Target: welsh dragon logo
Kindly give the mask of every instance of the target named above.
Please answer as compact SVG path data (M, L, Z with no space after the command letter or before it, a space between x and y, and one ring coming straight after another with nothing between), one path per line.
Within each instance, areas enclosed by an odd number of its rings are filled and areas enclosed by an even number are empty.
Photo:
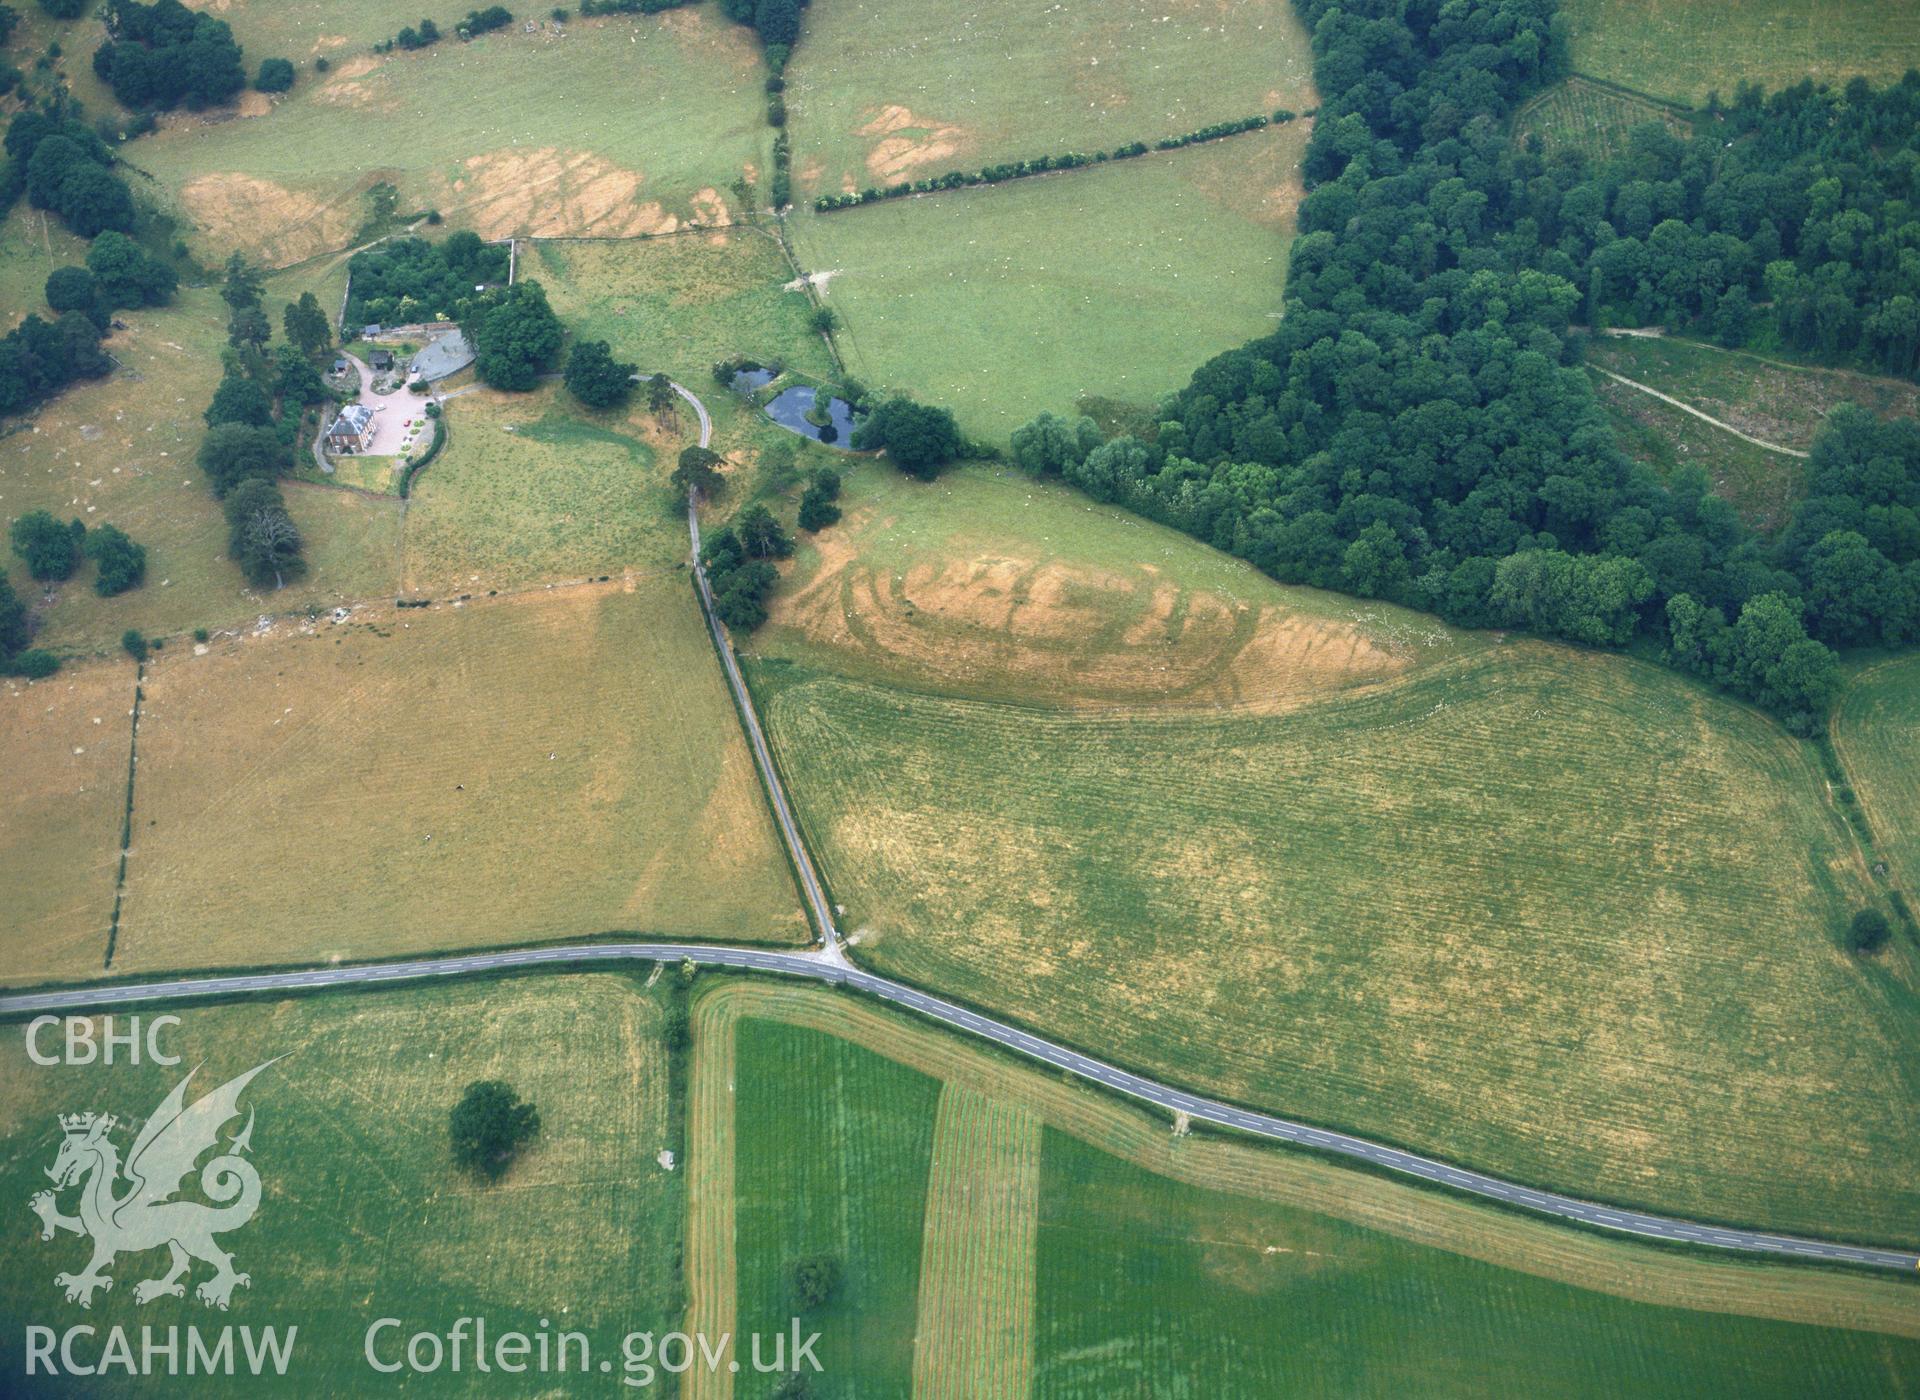
M199 1174L200 1189L215 1205L173 1199L202 1155L217 1146L217 1134L239 1111L238 1098L253 1078L274 1062L269 1060L183 1107L192 1072L182 1079L137 1133L123 1168L112 1135L118 1119L89 1112L59 1117L63 1138L54 1165L46 1172L56 1186L36 1194L29 1204L41 1220L43 1241L61 1230L91 1237L94 1252L84 1271L55 1275L68 1300L89 1308L96 1290L111 1290L114 1281L104 1272L120 1254L140 1254L164 1246L170 1251L170 1266L165 1276L142 1281L133 1288L137 1304L162 1296L183 1297L193 1259L212 1265L216 1275L197 1286L196 1295L205 1304L226 1310L234 1287L250 1285L250 1275L234 1271L232 1258L214 1238L242 1227L255 1215L261 1198L260 1176L244 1156L249 1147L254 1117ZM81 1190L77 1217L61 1214L54 1193L78 1183Z

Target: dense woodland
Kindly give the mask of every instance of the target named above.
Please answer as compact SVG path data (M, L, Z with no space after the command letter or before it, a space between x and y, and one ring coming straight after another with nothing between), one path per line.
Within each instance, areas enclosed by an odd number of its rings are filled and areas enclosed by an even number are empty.
M1079 425L1046 419L1015 437L1016 458L1245 557L1274 577L1427 608L1460 625L1514 627L1597 646L1658 645L1674 664L1707 676L1807 729L1818 723L1840 681L1833 646L1910 641L1920 634L1920 426L1837 413L1815 448L1811 493L1777 541L1755 538L1694 468L1665 481L1621 454L1580 362L1585 311L1712 308L1743 278L1784 298L1774 312L1798 323L1799 278L1816 300L1846 300L1851 354L1898 306L1920 253L1920 227L1906 213L1916 171L1912 115L1920 78L1865 100L1801 89L1764 103L1743 92L1721 138L1687 144L1645 132L1604 168L1517 147L1506 135L1511 108L1567 68L1553 0L1498 0L1413 8L1380 0L1299 0L1310 27L1323 106L1306 157L1307 184L1280 328L1207 364L1164 407L1151 441L1125 436L1099 446ZM1726 245L1736 228L1761 243L1737 259ZM1611 250L1638 236L1643 260Z
M351 327L373 323L390 325L462 319L468 312L480 286L506 282L509 271L509 250L505 245L485 243L472 231L460 231L435 244L420 238L399 238L355 254L349 262L350 279L345 321Z

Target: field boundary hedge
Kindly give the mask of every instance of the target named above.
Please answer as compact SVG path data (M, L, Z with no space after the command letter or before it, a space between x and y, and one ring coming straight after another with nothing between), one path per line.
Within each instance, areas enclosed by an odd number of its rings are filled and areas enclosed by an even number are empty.
M1140 140L1093 154L1070 151L992 165L973 171L951 170L942 175L880 187L868 187L854 194L822 195L813 201L814 212L825 213L910 196L1005 182L1136 158L1154 152L1167 152L1292 122L1298 114L1283 108L1273 112L1215 124L1149 144Z

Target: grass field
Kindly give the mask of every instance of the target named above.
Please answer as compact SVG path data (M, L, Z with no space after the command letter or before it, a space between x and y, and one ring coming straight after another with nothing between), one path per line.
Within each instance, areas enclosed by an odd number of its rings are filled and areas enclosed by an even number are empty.
M23 201L0 224L0 335L10 330L30 312L50 321L55 315L44 301L45 280L57 267L84 262L88 243L67 232L59 220L43 211L32 209Z
M1863 968L1841 950L1840 926L1868 886L1807 753L1766 722L1641 663L1526 643L1446 643L1352 618L1344 634L1305 607L1290 624L1271 585L1270 652L1226 663L1259 667L1242 691L1155 689L1151 648L1089 645L1066 663L1010 645L994 558L1038 559L1059 573L1095 576L1028 484L963 472L952 489L974 498L957 511L935 490L868 503L865 476L850 480L848 539L821 536L816 551L858 546L870 534L909 541L890 552L928 560L888 579L889 550L809 615L807 559L783 588L774 629L754 645L751 672L810 838L873 966L966 996L1168 1077L1555 1185L1700 1215L1866 1234L1909 1234L1915 1195L1893 1164L1916 1149L1905 1065L1919 1036L1906 954ZM1061 636L1093 636L1136 595L1039 614ZM1135 525L1131 558L1152 559L1162 532ZM972 525L1002 522L993 554L981 554ZM918 624L934 613L996 625ZM1242 702L1224 713L1195 708L1193 699ZM1085 539L1100 512L1077 503Z
M148 671L127 890L115 968L136 971L211 965L310 962L631 930L670 935L784 941L806 936L763 798L683 574L417 610L366 607L348 624L278 625L272 637L218 641L206 657L168 651Z
M129 626L152 635L177 635L199 626L225 627L266 614L390 594L398 581L400 506L339 491L289 486L286 498L304 541L308 573L277 592L252 590L226 553L227 526L193 458L206 429L201 415L218 384L226 312L213 289L184 290L172 307L120 313L129 329L111 334L105 345L121 366L104 380L75 385L24 419L24 427L0 438L0 519L43 507L61 516L120 526L149 550L145 584L111 599L94 593L91 569L84 569L35 609L42 629L36 643L65 654L112 649ZM267 306L275 309L290 296L291 286L276 280L266 291ZM23 571L15 571L16 588L28 587Z
M182 1067L39 1068L0 1075L0 1185L23 1213L0 1245L0 1310L16 1340L23 1325L127 1327L138 1357L140 1327L197 1326L210 1341L222 1325L298 1327L297 1353L286 1378L175 1381L201 1395L360 1394L401 1379L374 1376L361 1353L365 1329L380 1316L403 1319L395 1349L415 1330L446 1331L456 1317L484 1316L493 1337L508 1329L587 1332L599 1357L617 1357L624 1332L664 1332L678 1324L685 1294L677 1263L683 1224L683 1181L654 1161L671 1136L662 998L623 976L574 975L190 1008L162 1043L185 1059ZM241 1100L257 1114L249 1146L264 1187L258 1216L222 1241L252 1280L220 1314L189 1296L135 1305L132 1285L165 1270L165 1252L123 1255L90 1313L64 1301L53 1274L85 1265L85 1242L67 1233L45 1243L24 1210L61 1140L56 1116L88 1108L137 1123L194 1064L196 1093L279 1055ZM446 1116L468 1082L502 1077L539 1108L543 1130L497 1186L482 1186L450 1164ZM462 1373L406 1377L408 1393L497 1395L522 1391L472 1369L470 1349ZM87 1381L90 1394L151 1393L154 1385L111 1374ZM8 1029L8 1056L22 1056L19 1029ZM133 1139L131 1125L114 1133L123 1152ZM9 1352L10 1380L19 1383L19 1352ZM189 1287L211 1275L197 1264ZM98 1354L100 1335L81 1344Z
M826 1254L839 1261L843 1278L836 1298L804 1315L805 1329L822 1331L819 1364L844 1387L850 1373L890 1393L906 1393L914 1375L917 1285L921 1270L922 1228L939 1083L925 1075L849 1044L772 1021L740 1023L733 1099L738 1147L734 1164L736 1240L748 1242L737 1263L738 1334L783 1332L799 1309L792 1276L797 1261Z
M1726 499L1750 526L1765 533L1783 527L1806 490L1806 464L1804 460L1756 446L1634 388L1591 372L1588 379L1611 424L1620 450L1667 478L1686 464L1703 468L1715 493ZM1687 397L1657 378L1639 380L1678 397Z
M1297 162L1311 123L1296 123L1187 150L992 187L900 200L828 215L802 214L792 222L797 254L810 273L833 273L825 297L845 321L838 340L851 372L866 383L950 405L968 432L1000 441L1041 408L1064 411L1080 396L1093 394L1146 404L1184 383L1198 362L1271 329L1279 308L1300 186Z
M1009 471L965 470L922 485L883 465L861 463L846 473L843 523L802 540L795 565L777 593L770 622L750 643L751 653L770 662L797 661L860 679L977 698L1073 705L1281 710L1353 687L1375 686L1420 666L1477 648L1480 640L1391 606L1277 584L1248 565L1175 532L1090 502L1079 493Z
M404 576L408 590L429 594L512 588L547 580L595 577L633 567L653 572L675 566L688 554L684 519L677 515L667 479L673 460L649 444L641 405L596 415L584 409L552 381L527 394L478 389L446 404L450 440L433 462L415 478L406 520Z
M1685 104L1701 104L1711 90L1730 100L1739 81L1757 82L1771 91L1809 77L1837 84L1858 73L1880 81L1894 80L1920 60L1920 8L1886 0L1734 0L1730 4L1706 6L1687 0L1565 0L1561 10L1569 25L1574 68Z
M437 206L454 226L473 227L487 236L585 234L626 235L725 220L738 201L730 186L748 171L765 172L768 146L758 61L750 35L709 4L657 18L614 16L524 35L517 24L466 45L450 38L424 51L377 57L355 47L336 50L333 73L318 81L309 73L286 98L258 116L177 119L127 152L130 161L153 174L196 231L189 241L209 257L240 247L277 266L349 244L364 219L363 191L380 179L398 186L402 211ZM382 29L404 20L387 7ZM374 21L356 7L360 28Z
M0 942L0 981L56 977L76 980L98 975L105 952L120 848L135 681L133 664L125 659L70 668L32 685L10 678L0 684L0 768L9 778L0 788L0 904L5 935Z
M714 421L714 449L729 458L723 471L743 484L755 478L736 469L750 467L766 445L777 441L797 445L799 467L846 462L845 454L818 448L771 423L740 396L721 389L710 374L719 360L742 358L780 365L805 378L832 378L835 366L824 342L806 323L812 306L804 293L789 286L794 276L776 241L762 230L738 228L723 232L630 242L538 243L526 256L527 275L539 278L577 338L609 339L617 354L648 372L664 372L702 398ZM675 418L663 426L663 461L670 466L681 446L696 439L692 412L676 401ZM743 493L734 489L720 507L729 511Z
M1877 838L1895 864L1894 877L1911 902L1920 891L1920 768L1914 761L1920 750L1920 657L1909 656L1875 665L1854 679L1842 698L1832 726L1833 739Z
M861 1328L914 1326L917 1356L999 1360L998 1374L963 1373L966 1395L1374 1393L1800 1393L1815 1374L1824 1393L1877 1394L1913 1364L1920 1308L1903 1282L1680 1255L1562 1229L1297 1154L1204 1136L1179 1138L1135 1107L860 1000L797 985L728 981L700 994L696 1007L693 1097L692 1170L762 1179L756 1155L859 1164L843 1202L795 1181L770 1189L783 1210L826 1221L800 1242L782 1234L780 1210L742 1217L723 1240L703 1237L718 1221L689 1221L689 1257L737 1265L743 1309L749 1276L775 1276L795 1248L857 1251L881 1236L909 1255L918 1238L919 1282L809 1319L831 1341ZM831 1394L905 1393L898 1348L861 1348L817 1382ZM695 1316L730 1316L733 1273L689 1274ZM767 1389L720 1377L689 1394L759 1396ZM947 1226L961 1212L980 1221L960 1249L946 1250ZM1033 1291L1006 1312L985 1305L1009 1299L1000 1272ZM917 1373L914 1393L938 1394L943 1374ZM1014 1314L1030 1329L1024 1351L1003 1321Z
M1301 111L1316 106L1306 35L1287 0L1249 0L1231 5L1164 6L1136 0L1101 5L1098 12L1004 0L977 0L932 12L868 0L810 9L789 75L788 99L795 132L796 193L805 197L1067 150L1112 149L1133 140L1153 140L1285 106Z
M1662 122L1683 139L1688 134L1684 123L1666 106L1575 76L1561 82L1524 106L1514 117L1515 134L1522 139L1537 134L1549 154L1576 149L1597 162L1625 149L1627 137L1634 127L1650 122Z
M1666 392L1757 438L1807 451L1826 416L1839 404L1853 402L1884 418L1920 415L1920 385L1836 369L1801 368L1692 341L1669 338L1615 336L1597 338L1588 345L1587 358L1596 364Z

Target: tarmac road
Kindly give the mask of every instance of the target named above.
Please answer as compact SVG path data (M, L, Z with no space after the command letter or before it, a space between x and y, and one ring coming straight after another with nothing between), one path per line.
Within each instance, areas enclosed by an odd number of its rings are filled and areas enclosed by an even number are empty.
M1640 1236L1730 1250L1909 1271L1920 1269L1920 1255L1909 1251L1839 1243L1716 1226L1602 1205L1520 1185L1355 1136L1205 1099L1126 1071L904 984L849 966L835 948L796 953L708 945L623 942L524 949L300 971L229 975L0 995L0 1017L115 1007L159 999L173 1000L409 981L543 965L637 961L682 962L785 974L850 987L1149 1104L1253 1136L1297 1144L1559 1219Z
M702 964L797 976L849 987L1170 1112L1185 1112L1191 1119L1353 1160L1553 1218L1612 1231L1712 1248L1908 1271L1920 1270L1920 1253L1716 1226L1603 1205L1513 1183L1356 1136L1206 1099L1124 1070L912 987L856 968L847 958L825 893L800 835L730 643L712 610L708 581L698 561L700 541L695 502L689 499L688 518L697 586L703 610L822 945L807 954L711 945L628 942L555 946L295 971L213 976L0 995L0 1017L104 1008L151 1001L290 992L474 974L532 966L637 961ZM697 410L702 446L710 441L711 422L700 399L676 383L672 387Z

